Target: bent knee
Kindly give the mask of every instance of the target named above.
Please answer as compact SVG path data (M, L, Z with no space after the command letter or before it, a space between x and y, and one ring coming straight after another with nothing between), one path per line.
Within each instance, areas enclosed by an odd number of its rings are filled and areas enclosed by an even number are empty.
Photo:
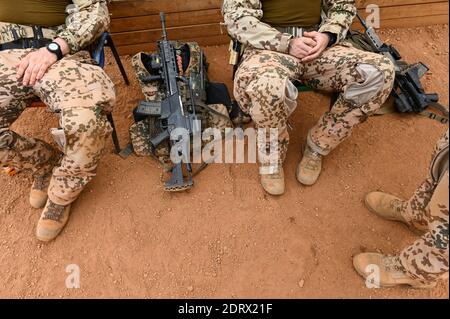
M355 68L361 79L360 81L350 84L345 90L343 95L344 99L352 103L353 105L360 106L364 105L378 97L386 99L392 89L395 78L395 68L393 64L389 59L379 55L375 61L359 63Z
M246 89L246 94L249 96L251 101L250 114L255 122L260 125L275 127L284 126L287 119L294 111L297 106L298 90L288 77L283 77L278 74L275 74L271 72L264 72L252 81Z
M281 75L274 70L265 70L254 75L247 85L246 90L247 94L251 97L257 99L263 99L268 98L273 99L280 99L284 96L286 81L286 77Z
M99 147L103 148L102 143L112 130L110 125L105 116L98 107L90 108L86 108L80 107L62 111L61 124L66 137L66 145L71 148L75 145L90 145L94 147L99 143Z
M385 83L385 87L389 87L392 89L393 84L395 79L395 66L393 62L388 58L384 56L380 56L378 62L376 66L383 74Z
M245 94L250 98L253 105L258 105L264 109L283 109L289 116L296 107L296 103L298 95L298 90L288 77L284 74L281 74L274 69L272 70L263 71L253 76L251 80L246 83L245 90Z
M102 68L96 67L96 70L94 71L96 80L99 84L97 93L94 95L94 99L95 105L105 112L112 112L114 106L116 102L116 96L114 84Z
M75 61L64 61L63 63L49 70L44 77L44 80L40 82L35 86L36 94L52 109L59 109L61 110L82 107L86 108L97 107L106 112L111 112L116 100L114 84L100 67Z

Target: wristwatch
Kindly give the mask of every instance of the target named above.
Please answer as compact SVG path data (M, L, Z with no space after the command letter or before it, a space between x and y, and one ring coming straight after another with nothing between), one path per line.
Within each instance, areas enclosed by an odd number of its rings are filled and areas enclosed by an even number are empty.
M48 51L56 55L57 56L57 60L61 60L63 58L63 54L60 45L56 42L51 42L51 43L46 46L48 47L46 47Z
M329 32L323 32L328 35L329 39L329 42L327 47L330 47L334 45L337 41L337 35L333 33Z

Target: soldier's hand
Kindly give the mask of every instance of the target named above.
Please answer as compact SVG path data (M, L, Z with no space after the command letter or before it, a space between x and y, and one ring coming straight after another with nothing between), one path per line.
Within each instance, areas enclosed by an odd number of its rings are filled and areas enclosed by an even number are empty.
M330 38L327 34L313 31L315 32L305 32L303 36L311 39L314 40L317 44L308 54L306 57L302 58L302 62L309 62L315 59L320 56L322 52L326 49L330 40Z
M316 41L314 39L307 37L301 37L299 38L294 38L290 40L289 49L289 54L299 59L301 59L309 55L310 53L317 45Z
M18 67L17 76L18 79L22 78L23 84L25 86L33 86L37 81L41 80L44 75L47 71L57 60L57 56L44 47L36 51L34 51L25 56L17 66ZM59 44L63 57L71 51L68 44L64 39L60 38L53 39L53 41Z
M57 60L57 56L49 51L45 47L35 51L31 52L23 58L18 66L17 77L18 79L22 78L23 86L32 86L43 77L46 72L50 66L54 64Z

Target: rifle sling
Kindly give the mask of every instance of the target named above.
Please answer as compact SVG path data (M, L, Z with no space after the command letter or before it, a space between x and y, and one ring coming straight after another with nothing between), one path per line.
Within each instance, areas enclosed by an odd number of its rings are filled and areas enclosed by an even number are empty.
M447 124L449 121L449 119L432 112L426 111L422 111L421 113L417 113L420 115L437 121L442 124Z
M443 114L441 115L431 111L425 110L418 114L437 121L443 124L447 124L449 121L449 112L447 108L441 104L436 102L433 102L428 105L432 107L441 113Z
M198 106L208 111L224 118L225 119L229 120L229 117L228 117L222 113L221 113L210 107L206 104L202 103L196 103L196 106Z
M449 117L449 113L448 108L441 104L436 102L433 102L428 105L432 107L433 107L439 111L448 119Z
M387 103L380 108L380 109L375 112L375 115L383 115L388 114L397 113L397 112L393 104L389 104Z
M443 114L441 115L437 113L426 110L425 110L417 114L437 121L442 124L446 124L449 123L449 112L446 107L439 103L434 102L429 104L429 107L432 107L441 113ZM378 110L375 114L378 115L383 115L387 114L398 113L393 105L387 104Z

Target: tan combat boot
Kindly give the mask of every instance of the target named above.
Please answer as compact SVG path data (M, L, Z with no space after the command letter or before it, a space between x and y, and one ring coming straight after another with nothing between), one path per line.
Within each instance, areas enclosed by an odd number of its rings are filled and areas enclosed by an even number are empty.
M29 199L30 205L34 208L39 209L44 207L46 203L48 198L48 194L47 194L52 174L44 174L46 175L38 176L34 177L34 180L31 189Z
M269 174L261 174L261 184L265 191L271 195L280 196L278 195L283 195L285 191L284 169L281 167L276 168L273 173Z
M70 213L70 209L71 205L64 206L55 204L49 198L44 209L37 225L36 234L38 240L46 242L50 241L57 237L67 223Z
M425 284L411 277L402 265L398 256L387 256L376 253L363 253L355 256L353 259L353 264L357 272L365 279L370 276L373 277L378 271L374 271L374 268L378 270L379 269L379 283L377 278L373 278L380 287L392 287L400 285L408 285L414 288L426 289L435 287L437 283L431 283Z
M296 173L297 180L304 185L310 186L316 183L320 175L322 167L322 160L323 156L318 153L313 151L310 147L306 145L303 152L303 156L297 168Z
M394 221L398 221L407 224L407 222L401 215L405 201L395 196L386 193L380 192L372 192L367 194L365 198L365 204L368 209L373 213L384 219Z
M405 201L395 196L386 193L380 192L372 192L367 194L365 198L365 205L371 212L384 219L392 221L397 221L402 223L406 225L410 230L419 235L421 235L427 230L425 229L422 230L415 227L405 219L402 215L404 208Z

